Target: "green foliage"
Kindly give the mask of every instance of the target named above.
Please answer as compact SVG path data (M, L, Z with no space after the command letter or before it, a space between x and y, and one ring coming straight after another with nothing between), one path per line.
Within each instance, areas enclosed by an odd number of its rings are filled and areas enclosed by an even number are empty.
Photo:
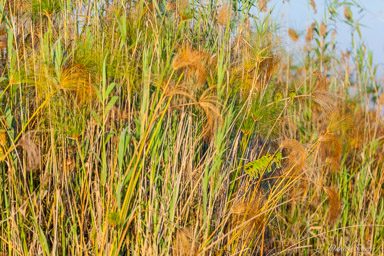
M272 170L272 166L274 163L276 168L280 168L281 166L281 161L282 157L281 152L276 152L273 156L269 153L266 154L261 157L260 158L250 162L245 165L245 173L246 173L253 179L258 179L265 171L269 174Z

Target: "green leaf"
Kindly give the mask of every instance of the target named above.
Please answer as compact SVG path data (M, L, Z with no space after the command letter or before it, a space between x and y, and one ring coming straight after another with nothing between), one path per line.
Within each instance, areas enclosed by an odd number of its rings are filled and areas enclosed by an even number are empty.
M104 95L104 99L108 98L108 97L110 93L116 85L116 83L111 83L108 87L106 91L106 94Z
M103 99L98 87L94 86L93 87L96 93L97 97L99 100L102 105L103 103Z
M112 108L116 102L119 98L118 96L114 96L109 102L105 110L105 115L108 115L109 112Z
M91 113L92 115L100 126L102 126L102 124L98 115L95 111L91 109Z
M126 149L130 141L132 136L130 135L127 136L128 127L126 127L121 133L119 138L118 151L117 155L118 161L118 166L120 171L122 169L124 154L125 156Z

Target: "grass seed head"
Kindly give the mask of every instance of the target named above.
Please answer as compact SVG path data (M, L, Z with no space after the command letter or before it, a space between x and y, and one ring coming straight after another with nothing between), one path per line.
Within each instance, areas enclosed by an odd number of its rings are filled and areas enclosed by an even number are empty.
M341 155L341 151L342 147L340 139L333 134L328 133L328 134L323 135L319 138L321 150L323 157L327 159L327 160L331 165L331 169L336 172L339 168Z
M329 222L333 225L336 221L342 209L341 204L337 190L337 188L333 187L323 187L324 190L327 195L328 201L329 210L328 211L328 218Z
M320 26L319 33L321 37L325 37L325 36L327 32L327 26L324 22L323 20Z
M299 141L292 139L286 139L280 143L280 147L282 148L286 148L290 151L288 157L288 167L285 168L285 171L290 173L299 171L303 169L305 165L306 161L306 154L305 150L303 146Z
M40 151L37 146L33 141L30 136L30 133L28 133L23 136L19 140L17 145L21 147L26 152L27 164L27 168L31 171L35 170L39 168L41 164L41 156Z
M217 20L218 18L218 21L221 25L226 26L230 19L231 15L231 11L229 6L226 2L219 10Z
M268 7L268 1L270 0L258 0L258 9L262 12L266 12Z
M317 13L316 4L314 0L311 0L310 3L311 6L314 12L315 15Z
M344 5L344 17L348 20L350 21L352 18L352 13L350 9L347 5Z
M295 30L291 28L288 29L288 34L292 41L297 42L299 38L299 36Z
M315 23L312 23L310 27L307 28L306 33L305 39L307 43L310 43L312 40L314 35L315 27Z

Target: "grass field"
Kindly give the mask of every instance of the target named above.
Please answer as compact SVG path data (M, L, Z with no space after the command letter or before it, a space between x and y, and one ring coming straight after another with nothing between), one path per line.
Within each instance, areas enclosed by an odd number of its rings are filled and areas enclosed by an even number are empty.
M272 16L275 7L266 0L233 0L229 1L203 0L0 0L0 53L0 112L0 255L373 255L384 255L384 122L382 114L384 96L373 61L373 53L361 43L360 24L355 20L350 8L360 8L355 1L332 1L322 20L313 22L305 31L296 31ZM337 49L335 22L346 22L354 31L349 52ZM302 2L316 11L316 0ZM296 44L296 50L289 50L288 44Z

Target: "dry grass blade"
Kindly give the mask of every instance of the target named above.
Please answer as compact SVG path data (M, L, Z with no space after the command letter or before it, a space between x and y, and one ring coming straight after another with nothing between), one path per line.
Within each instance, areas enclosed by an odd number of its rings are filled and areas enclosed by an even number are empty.
M26 152L27 164L27 168L31 171L32 171L39 168L41 164L41 156L40 151L37 146L32 140L30 137L30 133L24 135L18 142L17 146L19 146L23 148L24 152Z
M175 254L173 255L182 256L190 256L197 255L197 244L193 236L193 231L189 228L179 228L176 233L175 246L174 251L175 249Z
M337 189L334 187L323 187L324 190L327 195L329 204L328 217L329 222L333 225L336 221L342 209L340 200L338 194Z

